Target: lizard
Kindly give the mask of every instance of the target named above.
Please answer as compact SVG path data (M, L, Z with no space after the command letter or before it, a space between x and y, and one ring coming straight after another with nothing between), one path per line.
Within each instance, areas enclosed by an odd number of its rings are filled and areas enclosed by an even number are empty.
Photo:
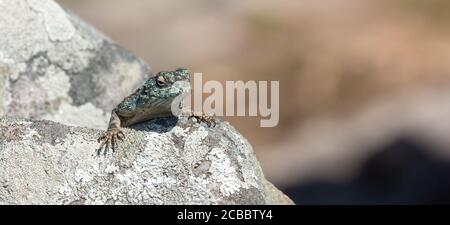
M172 103L175 98L190 91L191 90L190 77L188 70L184 68L179 68L173 71L164 71L158 72L155 76L151 76L146 80L142 86L126 97L112 110L110 120L107 131L100 136L97 141L101 143L96 153L100 155L103 148L105 156L110 147L114 153L117 146L117 140L123 141L125 136L121 128L129 126L146 121L158 118L168 117L173 115L171 108ZM193 116L199 122L205 122L209 127L217 125L214 118L203 113L195 113L190 111L188 114L190 120Z

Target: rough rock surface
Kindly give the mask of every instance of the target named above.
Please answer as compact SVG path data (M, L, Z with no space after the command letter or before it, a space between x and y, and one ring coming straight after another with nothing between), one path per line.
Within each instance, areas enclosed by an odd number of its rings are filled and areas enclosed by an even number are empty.
M88 128L72 127L49 121L31 121L3 118L0 122L0 203L7 204L292 204L291 200L266 181L250 144L231 126L225 122L220 122L217 127L211 128L184 118L167 118L144 123L125 130L126 140L120 143L119 148L114 152L110 152L104 156L95 154L98 144L96 140L101 131Z
M94 128L106 128L111 109L116 105L151 73L149 68L144 62L110 40L72 14L68 13L52 0L0 0L0 116L9 116L36 119L45 119L59 122L68 125L84 126Z

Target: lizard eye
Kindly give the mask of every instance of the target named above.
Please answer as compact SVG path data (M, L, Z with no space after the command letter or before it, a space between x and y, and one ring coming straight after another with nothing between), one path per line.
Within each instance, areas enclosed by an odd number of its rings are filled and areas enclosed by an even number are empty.
M167 83L166 78L164 76L160 75L156 77L156 84L161 87L165 86Z

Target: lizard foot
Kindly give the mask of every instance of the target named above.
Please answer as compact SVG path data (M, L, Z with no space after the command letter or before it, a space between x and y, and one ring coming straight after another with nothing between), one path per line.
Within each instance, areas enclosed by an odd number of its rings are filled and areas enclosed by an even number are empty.
M214 115L209 115L202 112L203 113L200 113L192 112L188 119L195 118L199 123L203 122L207 124L209 128L210 127L215 127L217 125L216 118L215 120Z
M97 141L101 143L99 148L97 150L97 155L100 155L103 149L103 153L105 156L110 148L114 153L117 146L117 140L121 140L122 141L125 137L124 133L118 128L112 128L107 130L103 135L99 137Z

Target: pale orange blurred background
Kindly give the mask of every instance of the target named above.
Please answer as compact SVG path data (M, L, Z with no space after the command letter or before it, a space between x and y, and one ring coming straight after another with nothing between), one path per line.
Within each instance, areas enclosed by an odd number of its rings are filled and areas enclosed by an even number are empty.
M202 72L206 80L280 80L280 125L274 128L259 128L259 118L243 117L227 118L252 144L268 179L283 190L299 204L400 203L450 203L450 118L450 0L360 0L356 1L344 0L315 1L311 0L192 0L186 1L164 0L58 0L64 7L72 11L120 44L145 60L155 71L186 67L192 72Z

